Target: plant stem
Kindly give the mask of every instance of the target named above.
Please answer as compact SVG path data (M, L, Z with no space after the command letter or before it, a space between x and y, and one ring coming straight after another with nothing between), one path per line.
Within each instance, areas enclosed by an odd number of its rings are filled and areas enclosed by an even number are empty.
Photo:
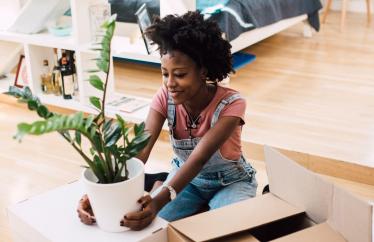
M103 94L102 105L102 110L101 112L103 116L104 121L105 119L105 107L106 93L109 77L109 73L111 64L111 60L110 59L112 58L109 58L108 67L108 69L106 73L106 78L104 86ZM109 56L111 56L111 48L109 45ZM101 125L103 122L100 124Z
M84 159L91 167L92 162L86 154L78 147L73 143L72 143L70 139L63 134L62 132L58 132L62 137L70 143L73 147Z

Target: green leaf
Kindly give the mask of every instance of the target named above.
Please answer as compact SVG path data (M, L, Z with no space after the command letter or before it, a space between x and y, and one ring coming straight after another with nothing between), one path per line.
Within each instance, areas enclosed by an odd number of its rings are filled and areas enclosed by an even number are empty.
M121 137L121 128L119 124L118 123L114 123L104 134L105 146L108 147L112 146L112 145L116 144Z
M22 95L23 97L23 92L21 88L14 86L10 86L7 93L6 94L13 96L17 98L21 97Z
M107 28L112 25L115 24L116 18L117 18L117 14L113 14L110 18L102 23L101 27L103 28Z
M91 104L97 108L97 109L101 110L101 103L99 98L97 97L91 96L89 99Z
M97 169L93 170L93 171L96 177L98 178L99 182L100 183L104 183L104 184L108 182L105 176L105 172L103 162L105 161L101 161L99 157L96 154L93 161L94 165L94 167Z
M89 78L89 81L92 86L99 90L103 91L104 89L104 85L99 76L95 75L91 75Z
M13 137L19 141L21 141L24 135L25 135L30 131L31 127L32 126L26 123L21 123L17 125L17 134Z
M38 104L36 100L30 100L26 103L28 104L28 109L32 111L37 110L38 108Z
M30 98L32 98L33 95L32 94L31 89L27 86L25 87L24 88L24 93L25 97Z
M105 60L101 59L102 60L97 61L96 64L99 69L104 72L107 73L109 72L109 62Z
M104 61L109 62L110 58L109 53L107 52L101 52L101 60L106 60Z
M97 151L98 153L99 151L99 153L103 151L103 149L100 136L96 133L94 133L96 134L92 136L92 140Z
M96 154L96 150L95 149L91 147L89 150L91 155L94 156Z
M41 105L40 105L37 110L38 115L43 118L48 118L49 112L47 108L45 107L47 106Z
M144 131L145 127L145 123L143 122L139 124L140 125L136 124L134 126L134 130L135 136L136 136L142 132Z
M96 69L89 69L85 71L88 73L96 73L101 71L97 69Z
M90 115L86 118L85 123L85 130L88 130L91 126L95 117L94 115Z
M81 146L81 132L77 131L75 131L75 140L78 145Z
M105 34L107 35L105 36L108 36L111 40L112 38L114 33L115 25L110 25L110 27L109 25Z
M104 134L108 132L111 127L112 123L113 123L113 119L108 119L110 120L105 120L104 124L102 129Z
M102 49L105 50L103 49L107 49L109 48L111 43L111 39L110 36L106 35L105 35L102 40L101 45Z

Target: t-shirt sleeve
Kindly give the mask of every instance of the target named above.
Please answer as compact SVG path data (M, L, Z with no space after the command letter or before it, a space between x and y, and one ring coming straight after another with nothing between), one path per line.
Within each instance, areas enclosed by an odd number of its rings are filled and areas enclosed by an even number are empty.
M151 103L150 108L158 112L165 118L167 118L167 91L165 87L163 86L161 87L160 87L156 94L154 96Z
M220 116L221 117L228 116L235 117L239 117L241 120L241 125L244 125L245 123L245 118L246 102L244 98L241 98L234 101L230 104L229 104L221 111Z

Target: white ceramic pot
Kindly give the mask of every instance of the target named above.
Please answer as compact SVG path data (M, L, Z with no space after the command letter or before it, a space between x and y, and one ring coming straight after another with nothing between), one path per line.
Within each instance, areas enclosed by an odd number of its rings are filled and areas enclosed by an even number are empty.
M86 168L83 172L82 178L85 188L85 190L89 198L98 226L103 230L109 232L120 232L128 230L128 228L120 226L120 222L126 213L140 210L140 206L137 202L139 198L143 196L144 192L144 164L139 159L133 158L127 161L127 166L129 173L129 179L122 182L110 184L97 184L98 180L91 170Z

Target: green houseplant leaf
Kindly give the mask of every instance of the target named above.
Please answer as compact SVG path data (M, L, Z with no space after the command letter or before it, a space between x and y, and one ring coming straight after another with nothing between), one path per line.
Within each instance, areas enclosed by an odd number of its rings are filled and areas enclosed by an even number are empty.
M146 145L151 137L146 131L144 123L137 125L132 129L121 116L116 115L116 120L105 117L105 103L108 79L111 63L111 41L114 34L116 15L113 15L109 20L105 21L99 34L101 40L93 50L101 52L95 60L98 69L88 70L87 72L92 73L103 72L107 75L104 81L100 79L99 75L93 74L89 76L89 83L98 90L102 91L102 97L97 97L93 96L89 98L90 103L100 111L97 115L84 115L81 111L70 115L63 115L49 111L31 91L28 87L21 88L15 87L10 87L7 94L12 95L20 101L27 104L28 109L37 113L43 119L30 123L20 123L17 127L17 132L14 138L20 141L26 135L41 135L53 132L57 132L80 154L97 178L99 183L111 183L120 182L128 178L128 173L126 165L127 160L137 155ZM87 140L90 145L89 148L84 149L82 143L83 139Z
M104 85L99 76L95 75L91 75L89 78L89 82L92 86L101 91L104 91Z

